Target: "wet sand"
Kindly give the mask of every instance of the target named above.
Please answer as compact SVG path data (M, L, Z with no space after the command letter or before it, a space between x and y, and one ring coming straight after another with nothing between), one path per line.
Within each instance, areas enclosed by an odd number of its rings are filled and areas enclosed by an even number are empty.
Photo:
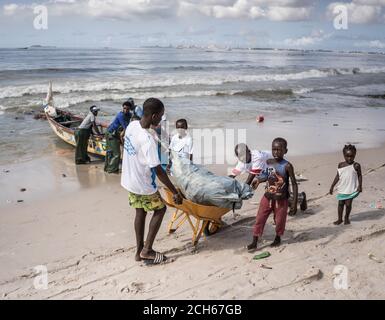
M129 207L125 190L120 187L120 176L104 174L102 161L76 167L73 163L73 150L62 148L55 154L25 163L0 167L0 186L3 191L0 197L0 298L7 299L179 299L288 299L366 299L385 298L383 269L385 261L383 246L385 239L385 210L373 208L377 201L385 207L385 146L373 149L358 149L357 161L361 163L364 175L364 192L354 201L350 226L335 226L331 223L336 219L337 203L335 197L326 195L336 172L337 163L342 160L341 152L298 157L287 154L296 171L308 180L300 182L299 191L305 190L310 200L308 210L288 219L287 228L281 247L275 249L266 246L274 239L274 228L269 218L261 244L261 252L268 249L272 256L263 260L253 260L253 255L243 248L250 240L254 219L262 189L234 215L230 212L223 218L227 225L215 235L201 240L195 251L191 244L191 230L187 224L171 236L167 232L167 225L173 211L169 209L154 245L155 249L165 252L174 262L150 268L134 261L135 239L133 225L134 211ZM338 265L346 266L348 271L348 289L338 290L333 287L333 270ZM33 267L44 264L48 271L48 289L35 290ZM226 174L227 165L210 166L217 174Z

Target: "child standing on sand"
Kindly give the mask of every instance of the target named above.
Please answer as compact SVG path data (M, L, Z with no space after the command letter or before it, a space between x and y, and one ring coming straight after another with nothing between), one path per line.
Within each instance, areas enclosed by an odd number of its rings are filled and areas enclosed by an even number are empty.
M172 137L170 142L169 149L176 152L179 157L188 159L193 162L193 144L192 137L187 133L188 128L188 124L186 119L180 119L176 121L176 129L177 133ZM172 164L171 157L169 159L169 163L166 170L169 174Z
M267 168L252 182L253 189L257 187L259 183L266 182L265 193L261 200L253 231L253 242L246 247L250 251L257 249L258 238L262 236L265 224L270 213L274 212L276 227L276 237L271 245L272 247L279 246L281 242L281 237L285 230L286 219L288 214L289 196L289 178L291 181L293 192L293 198L291 214L295 215L297 210L298 194L298 187L294 173L294 169L291 163L284 159L284 155L288 152L286 139L281 138L275 138L272 143L272 154L274 158L267 160L266 164Z
M237 165L232 171L229 177L234 178L242 173L247 172L248 176L245 182L247 184L250 186L256 175L258 175L265 170L266 166L266 162L270 159L275 159L270 151L250 150L248 146L244 143L236 144L235 150L235 154L238 159ZM305 191L298 194L298 201L300 204L300 209L304 212L307 208L307 200ZM293 195L289 189L289 201L290 211L289 215L293 215L291 209L293 208L292 204L294 200Z
M357 197L362 191L362 177L361 168L360 164L354 161L356 154L356 149L354 145L349 144L344 146L343 150L344 162L339 163L338 168L337 174L330 188L330 194L333 194L334 187L337 185L337 191L338 193L336 197L338 201L338 220L333 223L336 225L340 225L343 221L342 219L344 207L345 207L345 213L344 224L350 224L349 216L351 212L353 199Z

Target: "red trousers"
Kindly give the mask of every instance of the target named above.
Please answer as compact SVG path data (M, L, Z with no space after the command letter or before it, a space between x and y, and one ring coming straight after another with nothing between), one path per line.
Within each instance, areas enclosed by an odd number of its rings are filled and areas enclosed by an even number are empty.
M276 225L276 235L281 236L283 235L285 230L286 220L288 212L288 199L278 200L270 200L263 196L260 203L256 218L256 222L253 229L253 235L258 237L262 236L265 224L271 212L274 212L275 221Z

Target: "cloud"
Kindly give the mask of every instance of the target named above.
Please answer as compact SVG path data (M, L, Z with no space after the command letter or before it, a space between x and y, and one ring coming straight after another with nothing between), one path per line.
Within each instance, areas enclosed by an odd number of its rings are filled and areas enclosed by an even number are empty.
M378 40L374 40L369 42L369 47L372 48L381 48L381 49L385 48L385 42L383 42Z
M354 0L351 2L355 2L353 3L360 5L379 6L385 6L385 0Z
M175 16L175 8L178 4L179 0L49 0L39 3L39 5L45 5L48 9L50 15L56 16L77 15L121 19L125 19L139 17L147 16L145 17L167 18L171 16ZM31 14L33 9L37 4L25 5L9 4L3 6L3 12L8 15L12 15L28 9Z
M7 4L3 6L3 11L4 15L8 16L12 16L13 15L18 11L22 10L26 7L24 5L20 5L12 3L11 4Z
M122 19L146 17L168 18L173 17L188 17L192 14L196 14L219 19L259 19L263 18L275 21L296 21L309 19L314 6L314 1L306 0L44 0L41 4L47 6L51 15L57 16L72 15L76 14L86 16ZM28 9L31 15L31 9L35 4L19 4L11 3L3 6L3 14L10 16Z
M385 49L385 43L384 41L376 40L372 40L370 41L366 41L356 42L354 45L354 46L359 47L371 48L376 49Z
M267 15L270 20L277 21L294 21L305 20L309 19L312 11L312 7L274 7L269 7Z
M314 30L310 35L297 38L291 38L285 39L283 43L288 47L305 47L314 45L318 43L320 43L326 39L330 38L331 34L325 34L323 30Z
M340 2L335 2L328 5L327 10L327 14L329 18L335 18L334 8L341 5L346 7L348 12L348 22L355 24L363 24L380 23L385 21L384 17L382 16L382 12L385 6L385 0L354 0L348 3Z
M255 19L266 18L273 21L297 21L309 19L314 6L313 1L305 0L235 0L231 1L225 0L208 0L204 1L184 0L180 2L179 15L187 15L193 12L198 12L204 15L217 18L241 19L242 18Z

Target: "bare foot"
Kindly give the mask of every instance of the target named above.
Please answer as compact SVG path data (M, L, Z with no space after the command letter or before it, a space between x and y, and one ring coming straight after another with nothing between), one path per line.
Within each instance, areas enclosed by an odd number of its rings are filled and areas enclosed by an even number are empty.
M157 253L153 250L152 249L150 250L143 248L140 252L139 250L139 255L141 259L154 259L156 254Z
M280 245L281 243L281 238L278 236L276 236L273 242L270 246L272 247L276 247Z
M350 220L347 218L345 218L344 221L344 225L346 225L350 224Z
M344 221L340 220L338 220L332 223L335 225L339 225Z
M141 247L137 249L135 256L135 261L141 261L142 259L140 255L140 254L143 249L143 247Z

